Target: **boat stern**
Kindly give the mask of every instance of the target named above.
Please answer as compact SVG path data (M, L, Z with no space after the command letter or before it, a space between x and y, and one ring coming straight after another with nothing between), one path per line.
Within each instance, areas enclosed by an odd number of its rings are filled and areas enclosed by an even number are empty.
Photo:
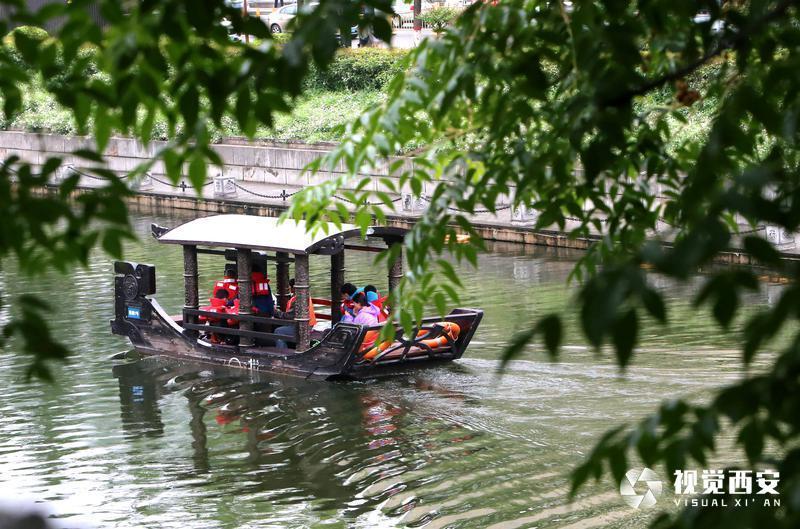
M116 261L114 265L115 278L114 282L115 304L115 316L111 323L111 333L128 337L134 345L146 345L147 341L142 331L142 327L150 327L153 314L153 307L147 296L156 293L156 285L155 266L146 264L140 264L122 261Z

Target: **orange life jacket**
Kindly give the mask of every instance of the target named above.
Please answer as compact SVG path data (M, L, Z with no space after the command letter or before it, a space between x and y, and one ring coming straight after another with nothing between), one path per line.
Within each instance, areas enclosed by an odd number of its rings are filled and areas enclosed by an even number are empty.
M317 322L313 305L311 298L309 298L309 324L311 327L315 326ZM292 296L288 301L286 311L290 311L296 299L296 296Z

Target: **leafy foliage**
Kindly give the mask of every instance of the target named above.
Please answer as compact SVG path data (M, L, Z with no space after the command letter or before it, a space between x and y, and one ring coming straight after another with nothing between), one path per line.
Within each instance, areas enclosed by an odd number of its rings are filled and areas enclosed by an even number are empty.
M221 129L225 117L234 118L240 130L251 137L259 125L272 126L277 114L288 110L302 90L311 65L323 66L331 61L338 47L336 34L358 23L370 25L377 36L386 39L391 35L388 21L373 14L361 14L361 2L324 2L297 17L297 26L289 41L277 47L263 22L224 5L223 0L205 0L200 3L183 0L147 0L124 5L110 0L48 3L37 12L29 12L26 3L15 0L0 0L14 9L9 22L30 26L12 31L0 49L0 97L3 122L11 121L25 106L32 83L44 78L46 91L73 117L77 134L92 134L93 143L74 154L97 166L90 171L107 184L69 202L78 178L65 177L60 158L52 157L35 166L12 155L0 164L0 212L5 220L0 227L0 260L13 254L30 274L85 263L90 250L97 245L117 258L121 252L120 240L130 235L124 199L128 191L119 175L102 168L104 148L112 133L126 134L146 143L153 137L156 123L163 120L170 143L153 158L125 176L135 178L162 160L172 181L177 182L185 171L193 185L204 183L208 164L222 164L210 145L215 130ZM23 349L38 355L31 374L45 375L43 358L61 357L45 334L30 332L42 312L28 311L6 325L7 334L17 334L23 339ZM233 33L248 33L261 40L257 47L232 42L222 19L229 19ZM97 4L107 24L102 27L89 15L88 4ZM50 35L37 28L54 19L62 21L59 29ZM390 12L388 0L367 0L367 5ZM0 34L6 34L7 21L0 21Z
M458 16L460 14L460 10L446 6L436 6L421 13L418 17L423 23L428 24L437 35L442 33Z
M636 341L643 326L669 320L661 295L647 280L651 272L685 280L732 245L741 219L752 226L767 223L794 233L800 228L800 182L798 168L800 32L797 1L730 2L677 0L560 2L543 0L507 0L495 6L476 4L464 11L438 39L427 40L409 55L411 71L388 84L386 100L349 125L339 149L310 168L314 171L341 163L350 174L297 195L289 215L342 222L352 214L332 197L338 193L359 205L352 217L364 229L394 207L384 191L399 191L391 179L376 191L363 178L353 192L339 187L411 144L426 146L410 170L400 162L390 167L404 188L431 204L404 241L408 270L392 301L397 319L410 330L431 301L442 311L458 298L459 279L445 254L474 263L482 244L470 222L470 212L494 209L499 196L538 211L537 226L568 229L571 237L602 236L573 272L583 283L576 303L585 335L601 354L610 345L622 367L635 360ZM220 162L209 145L213 129L231 116L249 136L296 102L311 68L330 64L336 48L336 32L368 24L385 41L390 30L385 18L360 15L360 2L329 1L300 16L289 41L276 47L262 21L246 18L220 1L144 0L123 14L119 2L99 2L109 27L100 29L85 12L88 0L49 5L33 15L17 0L0 0L17 6L16 20L33 26L60 15L65 24L51 39L21 31L12 36L16 53L0 52L0 91L6 121L20 111L26 97L25 87L36 75L48 80L47 90L75 117L77 131L93 133L96 146L77 154L97 163L112 131L150 140L156 118L165 118L171 143L156 155L176 181L185 166L194 184L204 180L206 164ZM712 525L795 527L800 519L800 470L796 446L800 431L800 335L792 324L800 315L800 266L780 259L773 248L752 236L741 239L746 249L771 270L792 279L775 305L742 320L743 360L749 364L784 327L796 335L790 346L776 354L773 367L723 389L705 406L671 401L633 428L620 427L608 433L574 474L574 490L607 470L618 480L632 456L670 471L692 461L705 464L724 428L734 429L751 465L773 465L781 471L782 508L731 514L726 509L703 509L658 519L659 527L704 527ZM0 212L15 222L0 229L0 258L12 253L36 268L81 263L90 247L100 244L114 255L126 230L126 212L117 205L125 192L116 175L96 169L109 183L73 210L65 205L76 180L67 178L52 195L40 192L60 164L54 159L36 171L12 156L0 170ZM721 326L738 325L739 292L758 286L751 270L717 270L695 301L698 307L709 306ZM563 338L560 317L550 314L514 340L505 360L513 359L533 338L541 337L554 355ZM712 100L709 129L676 140L673 133L691 107ZM256 48L230 42L220 20L228 16L236 33L248 32L262 41ZM39 318L33 311L5 328L29 337L27 320ZM659 223L673 226L665 246L660 240ZM389 13L388 1L368 0L367 5ZM711 13L708 22L694 21L698 9ZM661 98L661 107L641 105L647 98ZM460 233L471 234L469 245L458 242ZM93 64L99 75L85 75Z
M406 60L407 52L403 50L391 50L379 48L363 48L353 49L347 48L339 51L331 63L323 69L313 68L306 84L311 89L342 91L380 90L391 80L406 69Z
M751 466L773 465L782 472L781 491L785 498L800 498L796 446L800 432L799 411L800 335L796 328L800 268L759 237L739 235L739 226L773 225L794 233L800 228L798 153L800 102L796 70L800 63L798 7L793 1L735 2L533 2L511 1L492 6L470 6L439 39L426 41L412 53L413 72L391 84L386 102L351 124L340 148L311 168L316 171L340 163L356 178L408 144L428 145L411 171L398 164L391 168L401 187L420 197L427 189L431 205L404 242L410 268L394 301L400 323L412 327L422 305L442 295L455 302L447 282L430 281L435 274L449 274L440 256L447 253L469 260L481 243L472 233L472 250L455 244L455 226L470 231L468 212L494 208L499 196L538 211L537 227L567 229L571 237L602 235L572 273L582 283L577 302L584 334L601 354L609 344L622 368L635 361L635 346L642 327L669 321L662 297L647 278L652 272L684 280L738 242L765 266L792 279L776 305L737 321L740 292L759 287L751 269L717 269L694 301L697 308L708 306L721 326L730 327L739 321L745 338L743 361L748 364L786 326L796 336L791 346L777 354L773 369L724 388L705 407L670 401L636 427L611 430L574 474L574 489L609 470L618 483L634 456L647 465L663 464L668 475L692 462L704 465L724 428L734 429ZM658 527L755 526L794 527L800 520L800 504L791 501L780 508L730 514L724 509L689 510L679 517L661 516ZM328 208L342 178L295 197L291 216L340 220L341 214ZM562 340L558 315L549 315L513 339L503 361L514 359L532 339L542 337L552 352ZM678 138L672 135L693 105L713 100L708 130ZM365 188L351 197L356 204L372 201L382 192ZM360 206L355 221L382 217L372 206ZM662 99L669 94L662 106L642 105L648 99ZM694 20L699 9L710 12L709 21ZM431 118L424 128L417 125L421 114Z

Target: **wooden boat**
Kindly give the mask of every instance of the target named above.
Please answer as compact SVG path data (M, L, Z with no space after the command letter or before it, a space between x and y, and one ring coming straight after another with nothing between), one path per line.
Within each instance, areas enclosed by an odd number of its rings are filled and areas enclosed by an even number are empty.
M344 281L346 251L379 251L402 242L406 230L394 227L371 227L364 242L359 229L354 225L326 226L316 232L308 232L303 221L278 223L278 219L243 215L218 215L193 220L171 230L153 225L153 235L160 243L183 245L185 301L181 316L170 316L152 296L156 291L155 266L121 261L115 263L115 318L111 323L112 332L129 338L135 350L145 355L161 355L252 370L270 371L318 379L361 378L390 373L400 368L450 361L462 356L483 316L483 311L474 309L454 309L445 317L426 317L409 337L398 326L394 341L371 345L380 329L341 322L340 291ZM235 263L238 271L238 314L224 314L229 326L207 323L221 317L218 313L200 309L199 299L197 255L210 254ZM277 307L284 311L289 300L289 270L293 264L295 281L295 318L291 320L268 317L252 313L251 276L254 261L267 269L267 263L274 263L277 288ZM330 255L330 298L309 298L309 255ZM317 318L331 321L330 329L318 330L309 326L309 301L316 306L331 308L330 314L316 314ZM393 293L402 277L402 252L388 267L388 288ZM276 346L276 339L288 340L285 335L274 334L273 326L294 326L295 336L290 348Z

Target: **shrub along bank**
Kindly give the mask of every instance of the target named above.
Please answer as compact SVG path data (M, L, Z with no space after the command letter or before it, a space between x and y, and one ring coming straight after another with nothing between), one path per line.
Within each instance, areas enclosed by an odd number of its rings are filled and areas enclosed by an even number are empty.
M305 141L339 141L341 127L367 108L382 102L384 88L395 76L407 68L408 51L377 48L341 49L332 63L325 71L312 68L306 80L306 92L296 103L291 114L278 115L273 126L256 130L256 138ZM681 105L675 98L673 87L666 87L639 100L635 103L636 111L646 120L651 119L654 113L665 112L670 113L670 127L673 131L674 147L678 149L683 140L706 135L720 100L720 94L705 93L705 74L712 69L721 68L721 60L705 66L685 81L690 89L698 91L699 99L690 106ZM25 90L23 111L10 120L0 113L0 128L13 128L22 130L74 134L76 130L70 113L61 107L40 81ZM9 55L24 65L26 43L46 41L50 37L40 28L22 27L5 36L0 43L0 53ZM216 139L243 135L234 119L225 118L221 127L214 132ZM87 76L95 75L98 70L94 67L92 47L79 50L79 59L85 61ZM164 120L156 119L153 139L167 139L168 127ZM287 35L279 34L276 40L281 46ZM57 83L59 79L51 78L46 83ZM53 60L60 60L56 52ZM480 141L479 137L468 141Z
M342 49L332 63L326 70L312 69L306 85L310 88L320 90L345 91L380 90L399 73L405 70L408 52L404 50L394 50L379 48L362 48L358 49Z
M338 141L340 127L367 108L380 103L383 89L390 80L405 68L406 51L375 48L342 49L328 69L324 71L312 68L306 81L306 92L296 103L292 113L277 116L274 126L257 130L255 138L309 141ZM45 82L40 80L33 86L25 89L23 111L11 119L0 113L0 129L14 128L28 131L73 134L77 131L70 113L62 108L53 96L45 88ZM24 65L26 42L41 42L49 39L48 33L38 28L22 27L5 36L0 44L0 52ZM214 132L218 138L243 135L234 119L225 119L220 129ZM91 47L78 54L86 63L86 75L94 75L97 71L93 64ZM156 119L153 139L166 139L168 128L166 122ZM47 83L58 82L48 78Z

